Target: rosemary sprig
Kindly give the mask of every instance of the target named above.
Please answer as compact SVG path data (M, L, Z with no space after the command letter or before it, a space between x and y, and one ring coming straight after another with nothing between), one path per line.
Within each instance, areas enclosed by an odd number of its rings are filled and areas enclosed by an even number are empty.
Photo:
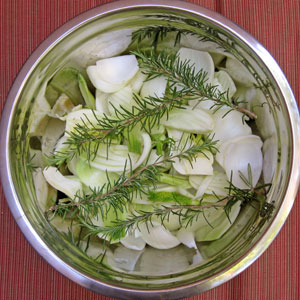
M205 101L208 99L215 101L213 107L219 107L226 106L238 111L255 120L257 117L254 113L242 107L238 106L239 102L235 103L234 104L226 92L221 92L213 85L207 83L207 74L201 70L196 73L194 66L190 64L188 60L184 61L181 61L178 56L170 55L163 51L159 53L152 51L147 54L139 50L135 51L130 52L140 58L140 66L145 74L151 79L161 76L166 76L173 87L177 85L184 87L182 91L192 99L200 101Z
M267 215L265 212L269 210L272 212L274 206L270 205L266 206L264 201L270 185L263 185L250 189L240 189L233 185L231 181L230 181L228 189L228 195L220 199L216 196L218 202L212 203L203 203L203 199L199 199L199 205L179 205L165 206L163 205L159 208L154 208L152 212L146 211L132 211L125 220L116 219L113 223L113 225L104 227L93 225L91 222L83 221L81 225L88 229L88 235L96 235L100 234L108 240L117 240L123 237L125 234L130 232L135 229L139 229L140 224L144 223L148 226L153 226L153 221L158 219L162 225L169 219L171 214L178 215L181 226L186 228L196 222L201 214L205 219L205 210L213 208L216 209L223 209L230 222L229 214L233 206L239 201L243 206L254 201L257 202L262 203L261 208L264 214ZM211 226L207 219L208 224Z
M105 218L109 210L112 209L116 212L119 211L123 212L125 210L135 194L146 194L150 188L155 186L159 180L158 180L164 170L163 165L168 162L174 163L174 159L186 159L190 161L190 164L195 159L197 154L201 153L205 154L206 151L214 152L218 150L215 146L217 141L213 141L209 136L201 143L191 145L175 154L171 154L165 158L161 157L151 164L146 165L135 171L131 171L129 175L128 174L126 164L122 174L116 182L111 183L109 179L107 184L98 189L93 189L89 195L82 196L78 195L74 199L70 199L70 201L53 205L45 212L46 216L50 216L51 214L65 216L71 212L73 216L77 213L86 220L92 215L95 215L101 213L102 218Z
M147 132L151 132L151 130L155 125L159 125L161 118L166 115L174 108L181 108L184 103L184 91L173 88L168 89L168 94L161 98L154 96L149 96L143 99L136 95L135 96L136 105L132 107L131 111L122 107L118 108L114 108L115 114L114 118L105 114L100 118L95 114L96 123L92 123L87 116L83 119L81 124L76 124L74 128L71 132L68 132L68 137L64 144L67 145L66 149L62 151L57 151L55 154L48 158L50 164L59 166L66 162L70 161L75 155L83 152L87 152L87 161L92 160L97 154L100 143L110 144L114 138L123 134L125 130L129 130L138 124L141 124L141 130L145 130Z

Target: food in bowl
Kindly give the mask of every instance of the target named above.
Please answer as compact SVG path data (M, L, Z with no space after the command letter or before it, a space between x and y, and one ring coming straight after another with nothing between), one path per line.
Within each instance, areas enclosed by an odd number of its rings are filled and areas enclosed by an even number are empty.
M147 26L134 31L113 32L105 48L96 45L103 42L103 37L96 41L95 50L88 52L91 42L81 50L85 56L86 66L80 70L71 65L58 70L41 88L36 102L43 105L37 107L31 127L33 177L39 203L47 218L57 230L67 235L80 249L98 260L110 255L110 264L132 272L146 245L157 249L170 249L182 244L195 250L192 264L200 263L204 255L195 242L209 242L220 239L236 220L242 206L251 205L258 211L258 217L268 219L274 206L266 201L273 169L263 168L263 134L258 127L265 102L264 97L247 68L225 49L220 49L216 43L201 41L202 36L188 31L182 32L178 28ZM105 244L118 244L113 254L106 249ZM133 250L128 256L128 249Z
M183 298L210 289L233 277L250 265L269 245L283 224L291 208L297 190L299 157L296 150L299 145L299 130L293 125L300 123L294 98L280 69L268 52L243 30L215 13L184 2L173 2L177 6L135 4L120 8L120 2L96 8L80 16L64 26L45 41L25 64L10 93L3 114L1 132L1 154L3 158L2 181L8 203L15 218L28 240L50 264L69 278L88 288L105 295L127 299L166 299ZM273 183L261 189L261 202L251 201L239 208L238 216L225 232L215 240L197 242L197 250L182 244L170 249L157 249L148 245L142 250L128 249L120 243L108 243L102 230L100 238L90 233L95 226L100 229L101 218L83 220L87 228L81 229L64 210L50 211L53 205L68 205L62 199L67 197L47 183L42 176L45 166L58 168L64 180L71 174L67 163L44 160L41 150L49 157L55 158L48 149L54 149L56 142L65 132L66 108L69 115L74 106L84 105L83 109L89 110L88 105L107 103L99 99L87 72L87 67L96 65L97 61L132 54L139 60L138 55L130 52L141 50L143 55L164 53L173 57L181 48L207 52L218 68L213 73L223 71L229 74L237 90L233 96L249 104L235 102L240 108L254 114L244 117L245 124L249 125L254 139L263 141L263 147L255 146L257 152L262 151L263 160L261 176L257 185L252 188L256 189L264 183ZM185 149L189 142L200 147L204 143L209 142L218 149L220 136L204 134L191 134L187 141L169 136L165 129L165 137L170 140L156 140L156 150L160 148L165 154ZM166 165L161 180L173 180L154 185L159 188L163 184L178 188L190 175L171 173ZM75 94L68 94L64 77L74 77ZM192 117L194 110L199 111L202 105L209 104L208 100L193 106L188 105L188 99L183 99ZM235 110L219 118L229 121L222 124L230 127L230 118L241 115ZM207 195L209 175L191 175L199 178ZM244 176L247 184L255 173L254 166L247 167ZM122 140L111 140L111 146L128 146L127 138ZM170 191L177 201L192 197ZM234 155L239 148L234 145L222 148ZM225 168L213 164L213 170L224 174ZM135 136L140 144L137 149L144 150L144 140ZM190 246L193 234L182 235L187 238L186 244ZM93 155L85 159L89 171ZM179 94L182 89L182 83L173 86ZM161 195L171 196L165 191L153 190ZM165 81L155 77L157 84L163 85ZM214 211L222 212L224 207L216 207ZM88 120L82 115L81 125ZM144 208L148 203L136 203ZM83 155L95 152L83 151ZM49 125L59 122L58 127ZM89 185L95 177L90 176ZM188 163L182 170L190 168ZM110 229L114 223L104 227ZM192 188L184 187L189 193ZM183 108L176 108L182 114ZM91 150L96 150L91 142ZM52 116L59 114L61 119ZM165 97L171 96L165 91ZM230 174L230 183L234 179ZM150 80L144 83L147 87ZM213 229L209 225L208 232ZM162 204L167 207L167 201Z

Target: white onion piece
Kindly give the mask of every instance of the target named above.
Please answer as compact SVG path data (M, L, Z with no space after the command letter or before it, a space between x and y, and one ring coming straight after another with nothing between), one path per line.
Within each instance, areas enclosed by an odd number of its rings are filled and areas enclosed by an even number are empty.
M193 108L189 106L183 106L183 109L179 109L175 108L169 113L167 120L163 120L161 123L167 127L186 132L193 133L209 133L213 130L215 125L212 116L208 113L202 110L197 108Z
M211 83L213 79L214 75L214 63L212 59L212 58L208 52L196 50L188 48L180 48L177 54L180 60L184 62L185 61L189 61L189 65L194 67L195 73L200 72L198 71L202 70L207 73L207 83Z
M89 66L87 69L87 73L91 81L96 88L104 92L109 93L115 92L123 87L132 79L139 69L137 60L134 55L124 55L121 56L103 59L96 62L96 66Z
M72 199L76 199L74 197L82 191L82 186L79 180L75 179L74 175L72 179L69 177L63 176L57 168L53 167L48 167L43 170L43 174L47 182L56 189L62 192Z
M219 152L216 157L217 160L224 169L226 173L228 180L230 180L232 175L232 183L239 188L244 189L249 187L242 179L240 173L244 175L247 180L252 183L252 186L256 186L260 176L262 169L263 160L261 148L262 147L262 143L261 139L257 136L253 135L247 136L242 136L229 140L221 145ZM251 168L252 178L248 178L248 168L249 164Z
M125 246L125 247L134 250L143 250L145 247L146 243L140 236L140 232L136 229L135 228L134 232L127 233L127 235L119 241Z
M227 58L226 63L226 67L225 69L232 78L234 80L246 86L252 86L256 82L254 78L244 65L241 62L234 58Z
M151 222L147 223L143 223L139 225L139 229L141 233L141 236L146 243L154 248L159 249L168 249L173 248L179 245L180 241L169 231L162 225L158 222Z
M212 116L214 118L215 126L211 136L214 136L214 140L221 142L231 139L237 136L243 136L250 135L252 132L251 128L243 119L243 114L235 110L230 111L230 108L223 108L215 112Z
M179 173L183 175L212 175L213 173L213 166L212 168L213 160L213 156L211 152L207 151L205 151L205 155L201 153L200 153L194 156L196 157L190 161L186 159L182 159L176 158L174 160L173 166L175 170Z
M103 92L97 89L96 90L95 101L96 105L96 109L99 113L109 115L108 105L107 103L107 99L110 94L106 93Z
M143 83L140 93L141 97L144 98L151 96L161 98L164 96L167 84L167 78L162 76L161 77L157 77L153 79L147 81Z

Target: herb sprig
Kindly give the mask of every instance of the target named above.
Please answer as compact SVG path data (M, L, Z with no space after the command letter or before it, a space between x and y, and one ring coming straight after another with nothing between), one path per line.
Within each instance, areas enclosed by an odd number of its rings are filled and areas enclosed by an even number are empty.
M199 101L213 100L214 104L213 107L220 107L225 106L229 107L233 110L236 110L246 115L252 119L256 119L257 117L254 113L240 106L239 107L240 102L233 103L232 99L228 95L228 93L219 91L214 85L207 83L207 74L201 70L196 73L194 66L187 60L184 61L180 60L178 56L170 55L163 51L158 53L152 50L147 54L139 50L131 52L139 58L140 58L140 66L145 74L151 79L161 76L166 76L171 84L174 86L178 85L182 87L182 91L192 99Z
M75 212L87 219L89 216L98 214L100 211L102 218L105 218L107 212L111 209L122 212L127 209L127 205L131 202L132 198L135 194L147 194L148 190L156 186L159 181L159 178L164 170L163 165L166 163L173 163L175 159L186 159L192 164L196 157L200 153L205 154L206 151L215 152L217 151L216 145L217 141L215 141L211 138L207 137L200 143L191 145L175 154L171 154L166 157L159 157L154 163L146 165L137 170L131 171L128 175L126 164L122 174L117 181L111 183L108 177L108 183L99 189L92 189L90 194L82 196L78 195L73 199L68 202L59 203L52 206L46 211L46 215L57 214L64 216L70 213L75 216Z
M213 228L213 227L205 217L205 211L212 208L217 209L223 209L230 223L230 212L233 206L239 202L241 206L248 204L253 205L253 201L260 203L262 213L266 211L266 205L263 203L265 198L271 185L270 184L257 186L257 187L249 189L240 189L233 185L230 180L228 190L228 195L222 198L216 197L216 203L203 203L203 199L199 199L199 205L176 205L156 207L151 212L142 210L136 211L131 211L125 220L118 219L112 222L113 224L110 226L103 227L94 225L90 222L82 220L82 226L88 230L87 236L101 234L101 236L109 240L118 240L135 229L139 230L139 226L143 223L145 223L147 227L153 226L153 222L158 220L165 227L165 222L169 220L171 214L178 216L182 228L187 228L197 221L201 214L205 218L208 224ZM269 209L273 208L271 205Z

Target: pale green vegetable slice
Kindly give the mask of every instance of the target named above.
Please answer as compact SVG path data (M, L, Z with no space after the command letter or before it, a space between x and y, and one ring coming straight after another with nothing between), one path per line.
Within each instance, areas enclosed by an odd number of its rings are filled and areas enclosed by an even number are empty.
M78 81L80 92L81 92L87 107L91 109L95 109L96 108L95 103L95 99L93 95L90 91L87 84L85 79L83 75L80 72L78 75Z
M275 135L270 137L264 141L263 150L263 174L264 182L269 183L267 182L272 182L273 177L275 173L277 162L278 157L277 148L277 136Z
M116 145L112 144L109 146L109 150L107 153L107 145L101 143L98 148L97 154L95 158L89 162L92 167L93 167L103 171L114 172L122 172L126 166L126 170L130 170L130 161L134 166L139 159L139 155L135 153L129 152L128 146L124 145ZM82 152L81 158L87 159L87 154Z
M125 270L132 271L135 269L135 266L143 251L139 251L128 248L121 245L115 249L114 253L113 258L117 266L118 267Z
M48 102L45 97L45 91L47 84L48 83L44 83L37 95L32 110L29 127L30 128L29 135L32 136L42 136L44 133L46 129L49 118L48 114L51 112L51 108Z
M163 120L162 123L165 126L174 129L186 132L199 134L205 133L209 133L213 130L215 125L213 118L209 113L197 108L193 108L189 106L183 106L182 109L174 108L169 114L167 120Z
M210 184L212 180L212 175L208 176L202 176L204 177L202 181L197 190L195 197L195 199L201 199L206 192L208 187Z
M75 239L77 239L79 235L80 231L80 226L77 226L72 220L64 218L62 218L56 215L53 219L50 220L51 225L52 225L60 232L66 234L68 234L71 229L73 234L73 235Z
M131 232L127 232L126 236L120 240L121 244L122 244L129 249L136 250L142 250L145 248L146 244L146 242L140 237L140 233L137 228Z
M106 172L92 167L88 162L80 158L77 162L75 167L76 173L81 182L92 189L101 189L105 184L106 186L109 182L112 184L116 181L117 181L119 177L117 174L111 173Z
M34 167L39 167L43 168L46 167L47 163L47 159L46 158L43 154L41 150L40 150L29 148L30 158L30 165Z
M223 70L219 70L221 71L215 72L214 77L216 80L217 78L217 89L222 93L226 93L226 95L228 91L228 97L230 98L235 94L236 90L237 90L234 82L227 72Z
M193 232L188 230L189 229L182 227L184 228L180 228L177 233L176 236L179 240L181 243L190 248L194 248L194 249L198 250L198 248L196 244L194 234Z
M139 158L136 162L132 164L132 168L133 170L137 168L143 163L145 162L145 161L148 157L152 147L151 139L148 133L142 133L143 145L143 151Z
M44 133L42 137L41 145L42 153L45 155L49 156L53 151L57 142L62 135L64 134L65 128L65 122L61 121L60 119L50 118L48 122L48 124Z
M206 73L207 77L207 83L211 83L213 79L214 75L214 69L215 69L213 60L209 53L205 51L201 51L188 48L180 48L177 54L180 60L183 61L189 61L189 65L194 67L195 73L197 73L202 70Z
M179 173L183 175L212 175L213 173L213 169L212 165L214 160L212 153L208 151L203 151L203 153L199 153L195 155L195 156L192 160L175 158L174 161L173 166L175 170Z
M224 57L233 57L233 55L229 52L222 49L217 43L210 41L203 41L199 39L200 38L195 35L189 34L185 34L181 36L180 45L181 45L187 48L191 48L197 50L206 51L211 53L209 54L218 54L223 56Z
M167 78L163 76L160 76L144 82L141 89L140 94L142 98L145 98L150 96L155 97L162 98L164 95L166 90L167 82Z
M259 132L263 139L276 135L276 128L272 111L261 89L256 88L252 88L247 90L245 94L245 98L248 103L248 108L252 111L257 115L257 119L255 121L257 128L259 128Z
M202 195L205 194L218 195L216 196L224 197L228 194L228 190L229 189L225 188L229 186L228 179L224 171L221 172L214 170L213 175L207 176L195 175L197 176L189 176L189 181L192 186L198 191L200 190ZM199 194L198 197L200 197Z
M143 223L139 225L139 229L141 233L141 236L146 243L154 248L159 249L168 249L173 248L179 245L180 241L169 231L164 227L161 223L152 221L154 222Z
M67 95L63 94L62 93L56 101L49 115L49 116L54 117L58 117L56 118L62 117L71 112L74 107L74 105L73 103Z
M212 116L214 118L215 126L214 130L212 131L212 135L216 141L223 142L238 136L246 136L252 133L251 127L247 124L243 118L243 114L241 112L234 110L229 109L231 108L222 108L215 112Z
M43 170L43 174L47 182L56 189L62 192L72 199L76 200L76 196L81 194L82 192L82 185L78 179L77 180L75 176L72 176L72 179L62 175L58 169L54 167L48 167Z
M132 111L132 107L136 104L133 97L133 92L131 87L129 86L125 86L125 87L116 92L111 94L106 98L109 114L113 116L118 114L116 110L122 113L124 112L123 108L131 112Z
M254 78L244 65L241 62L234 58L227 58L226 63L226 67L225 69L232 78L233 80L246 86L253 86L255 82L256 82Z
M82 104L84 101L78 85L78 77L79 71L71 67L67 67L62 69L57 72L48 84L45 95L47 99L51 106L53 106L58 97L63 93L67 95L72 101L74 105Z
M184 188L190 188L191 186L187 177L186 176L174 175L168 174L163 172L159 178L159 182L168 184L176 186L180 186Z
M109 93L105 93L97 89L96 90L96 96L95 103L96 109L99 113L109 115L108 105L107 98L108 98L110 94Z
M132 79L139 69L137 60L134 55L125 55L121 56L103 59L96 62L96 66L89 66L87 69L87 73L91 81L96 88L106 93L111 93L115 92L119 90L123 87Z
M40 207L41 208L43 212L47 209L53 204L56 199L56 194L58 193L53 193L54 191L56 192L55 188L54 190L50 185L49 186L43 175L42 169L41 168L37 168L32 174L34 184L35 188L36 198ZM52 198L51 196L52 193Z
M121 54L127 49L131 42L131 37L132 29L122 29L100 34L90 40L81 47L76 56L80 59L101 59L113 57Z
M156 276L161 275L172 274L183 271L186 271L190 264L189 262L192 258L194 254L194 250L189 249L185 247L178 247L171 249L167 251L163 251L156 249L147 247L140 258L138 264L137 264L141 273L144 274Z
M218 239L226 232L238 216L240 209L240 202L238 202L234 204L229 213L229 216L227 216L222 208L217 209L221 211L222 211L221 215L209 224L205 224L200 227L195 233L195 237L196 241L200 242L201 241L210 241Z
M98 112L94 110L88 109L82 109L74 111L73 111L66 116L66 127L65 129L66 133L73 131L77 124L78 125L84 125L88 127L89 128L91 128L98 123L98 119L100 119L104 116Z
M139 93L143 85L143 84L147 77L140 69L136 74L131 80L128 84L132 89L134 93Z

